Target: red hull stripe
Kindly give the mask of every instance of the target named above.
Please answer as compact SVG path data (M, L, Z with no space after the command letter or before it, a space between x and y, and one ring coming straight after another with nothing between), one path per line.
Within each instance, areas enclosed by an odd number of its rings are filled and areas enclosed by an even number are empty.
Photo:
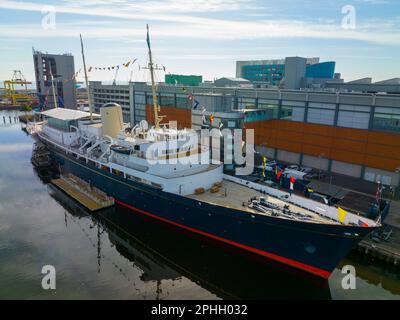
M255 253L268 258L299 269L326 279L328 279L331 273L325 270L321 269L284 257L255 248L239 243L217 236L206 232L183 225L164 218L134 207L130 205L115 199L115 202L132 210L170 224L190 231L213 239L223 242L242 249Z

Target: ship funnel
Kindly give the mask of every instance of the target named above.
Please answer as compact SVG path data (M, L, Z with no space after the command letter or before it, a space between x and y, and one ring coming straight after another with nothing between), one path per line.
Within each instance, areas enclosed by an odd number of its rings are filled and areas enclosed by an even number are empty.
M101 116L102 124L103 135L107 135L115 139L123 128L123 124L122 109L120 105L115 103L107 103L100 108L100 112Z

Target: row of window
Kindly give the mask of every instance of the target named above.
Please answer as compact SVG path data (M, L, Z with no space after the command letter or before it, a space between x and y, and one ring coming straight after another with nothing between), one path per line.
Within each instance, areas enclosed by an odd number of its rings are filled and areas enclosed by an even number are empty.
M115 102L115 100L111 99L100 99L96 98L95 100L95 104L103 104L113 102ZM124 102L119 102L119 104L123 105L121 106L125 106L129 107L130 105L129 101L122 101Z
M125 94L129 95L129 91L127 90L118 90L102 89L98 89L95 88L94 87L93 92L98 93L104 93L121 94Z
M95 98L99 98L116 99L125 100L129 100L129 96L118 96L102 94L97 94Z
M243 98L239 97L237 100L237 109L258 109L257 113L254 112L246 114L246 122L273 119L281 119L300 122L305 121L311 123L330 125L334 125L335 121L336 105L324 103L309 103L307 119L305 119L305 102L295 102L283 101L280 115L278 105L271 100L259 99L256 105L256 99L252 98ZM361 129L368 129L370 126L370 116L371 106L340 105L338 115L337 126ZM376 107L371 127L375 129L400 132L400 108ZM159 105L167 107L175 107L183 109L191 109L193 103L188 98L186 94L158 94ZM143 93L135 92L135 112L143 116L145 113L137 109L144 109L145 104L152 104L152 96L149 92ZM99 99L95 102L104 103L110 102L109 100ZM129 101L129 96L123 98Z

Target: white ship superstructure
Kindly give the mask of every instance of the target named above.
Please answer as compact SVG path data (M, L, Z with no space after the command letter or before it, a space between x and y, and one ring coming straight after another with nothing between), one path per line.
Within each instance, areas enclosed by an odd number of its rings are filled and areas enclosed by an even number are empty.
M198 145L197 133L191 129L178 130L167 126L147 128L147 123L143 122L133 128L116 120L122 118L121 107L115 104L110 104L103 107L104 111L102 116L93 113L93 122L89 120L90 114L85 112L60 108L42 112L46 120L41 124L36 124L36 131L41 140L45 140L79 159L85 159L86 163L91 163L97 167L139 182L147 183L167 192L183 195L193 194L198 189L208 190L215 184L223 180L222 164L210 164L209 147ZM118 128L117 135L113 137L106 134ZM115 113L116 117L108 116Z

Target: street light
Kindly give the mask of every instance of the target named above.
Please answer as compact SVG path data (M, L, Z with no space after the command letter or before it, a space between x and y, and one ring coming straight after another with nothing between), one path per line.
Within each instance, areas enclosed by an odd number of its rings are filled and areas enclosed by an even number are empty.
M322 158L326 156L324 155L326 154L322 153L321 154L320 153L318 157L319 159L319 171L318 178L320 181L321 177L322 164L321 161L322 163Z

